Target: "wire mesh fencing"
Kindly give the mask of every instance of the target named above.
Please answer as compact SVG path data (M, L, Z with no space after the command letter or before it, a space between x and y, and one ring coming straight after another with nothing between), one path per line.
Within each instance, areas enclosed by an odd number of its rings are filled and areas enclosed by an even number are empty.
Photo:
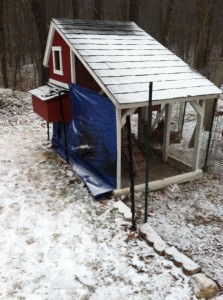
M157 106L153 107L152 120L152 124L150 131L149 141L147 139L148 121L147 123L147 108L138 108L132 116L131 114L131 129L132 127L131 141L133 157L133 169L135 184L136 185L145 183L146 169L146 161L147 151L146 144L149 142L150 147L149 164L149 181L159 180L181 174L190 170L189 165L192 161L193 155L193 149L188 148L189 142L196 124L196 113L192 112L192 109L186 107L184 118L184 126L182 126L182 106L180 110L180 103L172 107L170 118L170 124L168 152L168 160L165 160L164 155L165 141L167 137L165 134L165 130L167 119L167 114L165 111L165 106ZM122 128L121 135L122 136L121 157L122 182L121 184L122 188L128 187L130 183L129 170L128 135L126 123Z
M167 178L192 171L198 168L205 170L205 167L208 166L207 171L217 173L223 179L223 99L218 101L217 112L214 118L213 127L211 133L207 131L201 130L199 138L201 142L197 148L195 146L197 140L195 134L197 126L198 117L198 113L191 102L172 105L170 118L169 141L169 146L165 145L167 137L166 134L166 125L168 121L167 113L165 105L153 107L152 120L152 125L150 129L150 133L149 142L147 139L148 121L147 123L147 108L138 108L131 116L131 141L133 157L133 172L135 185L145 184L146 173L147 141L150 145L149 164L149 182ZM128 148L128 132L126 124L123 124L121 132L121 188L130 187L130 164ZM165 159L165 147L168 147L168 150L167 159ZM198 165L195 165L196 157L198 157Z
M207 163L209 173L210 172L215 173L219 175L222 180L223 178L223 100L219 99L218 101L217 110L214 118L213 125L212 133L211 135L210 146ZM205 140L205 138L202 139ZM203 146L204 147L205 143Z

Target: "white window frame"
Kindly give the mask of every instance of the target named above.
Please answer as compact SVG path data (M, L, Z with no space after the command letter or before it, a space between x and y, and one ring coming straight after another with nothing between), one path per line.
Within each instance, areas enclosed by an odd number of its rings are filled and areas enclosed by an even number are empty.
M53 65L53 73L59 75L63 75L63 70L62 55L62 47L58 46L53 46L52 49ZM60 68L59 70L57 69L56 68L55 52L59 52L59 56Z

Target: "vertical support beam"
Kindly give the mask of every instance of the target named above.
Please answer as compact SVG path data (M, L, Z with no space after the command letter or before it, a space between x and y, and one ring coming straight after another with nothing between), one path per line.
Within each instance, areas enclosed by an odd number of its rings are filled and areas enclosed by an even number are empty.
M170 139L170 130L171 120L172 104L165 104L165 119L163 143L163 150L162 157L164 162L167 162L169 149Z
M152 100L153 86L153 82L150 82L149 85L149 97L147 113L148 113L147 118L148 122L147 123L146 144L146 165L145 184L145 198L144 205L145 203L144 214L144 223L146 223L148 218L148 204L149 186L149 169L151 146L151 132L152 114Z
M129 163L130 173L129 175L131 184L130 188L131 196L131 203L132 221L132 230L136 230L135 213L135 202L134 183L134 178L133 161L132 142L131 122L130 116L131 115L127 115L126 119L127 129L128 148L129 154Z
M117 168L116 172L117 176L116 178L117 184L116 188L119 189L121 188L121 145L121 132L122 124L121 115L121 111L120 109L116 109L116 126L117 144Z
M197 122L195 135L194 148L193 158L192 165L192 171L194 171L198 169L199 167L200 149L201 147L201 134L203 126L204 115L204 111L203 109L199 112L197 112ZM201 100L200 103L201 108L204 108L205 101L203 100Z
M203 171L206 172L208 171L208 162L210 147L211 142L212 138L213 129L215 114L217 106L218 100L218 98L214 99L213 111L212 112L211 125L209 133L208 141L206 149L205 162L204 161ZM205 117L205 112L204 115Z
M156 117L153 123L152 124L152 128L155 128L158 123L160 120L165 111L165 106L163 106L161 110L158 112L157 113Z
M75 61L75 55L71 49L70 50L70 61L71 75L71 79L72 83L76 83L76 76Z

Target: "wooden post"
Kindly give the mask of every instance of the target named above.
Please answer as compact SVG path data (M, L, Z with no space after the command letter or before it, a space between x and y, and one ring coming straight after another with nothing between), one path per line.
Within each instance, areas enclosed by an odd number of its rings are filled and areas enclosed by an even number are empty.
M121 120L121 127L123 127L126 123L126 117L129 116L130 116L135 112L136 108L129 108L131 109L127 109L124 113L123 115L122 113Z
M203 126L204 112L204 106L205 100L201 100L200 103L200 108L202 109L197 110L197 122L195 136L194 147L194 151L192 165L192 171L198 170L199 166L200 151L201 145L201 134Z
M165 111L165 104L159 112L158 112L154 121L155 122L153 122L151 127L154 128L155 128L158 123L160 120Z
M167 162L169 149L170 137L170 132L171 118L172 104L165 104L165 119L163 143L163 161L166 162Z

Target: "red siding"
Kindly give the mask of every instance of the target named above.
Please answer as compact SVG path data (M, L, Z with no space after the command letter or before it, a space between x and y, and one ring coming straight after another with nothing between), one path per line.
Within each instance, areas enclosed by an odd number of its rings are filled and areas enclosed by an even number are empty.
M56 30L53 39L52 46L58 46L62 47L62 57L63 71L63 75L54 74L53 71L53 63L52 52L51 50L49 61L49 74L50 78L58 81L64 83L71 83L71 70L70 63L71 65L70 58L70 49L66 42L64 40L59 34Z
M76 79L76 83L81 86L89 89L98 93L101 89L100 87L91 75L80 61L75 55L75 57Z
M35 113L36 113L41 117L48 122L61 122L62 120L60 103L59 96L58 96L53 99L45 101L42 100L33 95L32 94L33 109ZM72 120L71 106L69 94L65 94L63 95L62 96L62 107L63 111L64 121L68 122Z
M57 31L56 30L53 38L52 47L54 46L58 46L62 47L62 57L63 71L63 75L54 74L53 71L53 63L52 52L51 50L49 61L49 76L50 78L58 81L64 83L71 83L71 68L70 53L70 49L65 40L61 37ZM100 87L91 75L86 69L77 57L75 55L75 67L76 79L76 83L81 86L89 89L98 93L101 89Z

